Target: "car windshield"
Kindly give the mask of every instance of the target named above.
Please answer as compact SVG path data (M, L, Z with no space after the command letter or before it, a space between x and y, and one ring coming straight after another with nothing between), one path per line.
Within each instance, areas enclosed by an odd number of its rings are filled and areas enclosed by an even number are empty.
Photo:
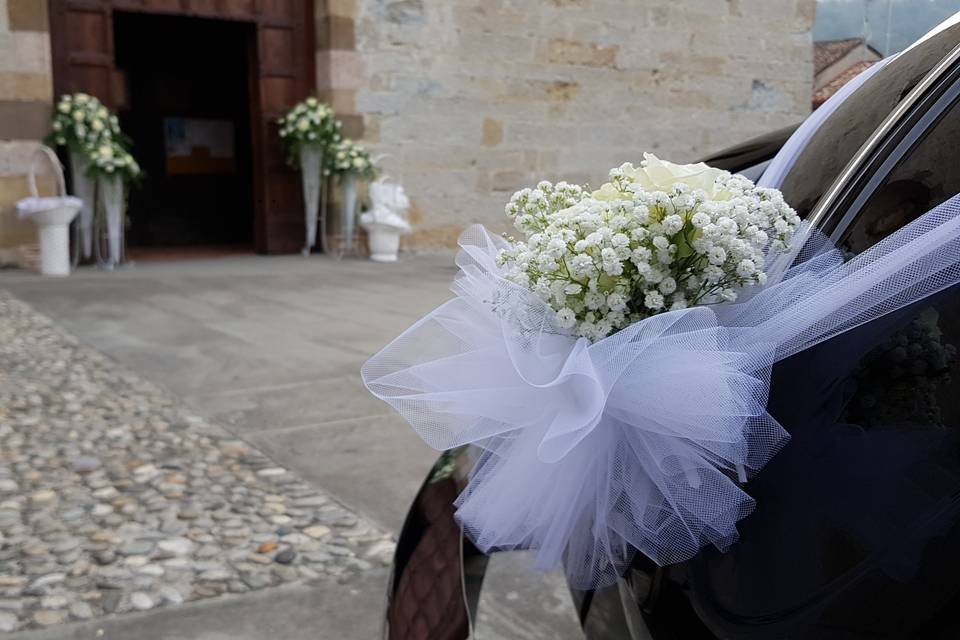
M904 52L892 60L840 105L836 110L813 135L780 187L787 201L804 217L809 214L826 190L868 138L897 104L960 40L960 24L950 27L930 38L920 45Z

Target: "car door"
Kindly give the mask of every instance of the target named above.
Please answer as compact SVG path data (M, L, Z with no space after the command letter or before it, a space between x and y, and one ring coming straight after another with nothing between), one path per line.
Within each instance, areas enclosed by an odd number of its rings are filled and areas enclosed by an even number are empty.
M706 551L686 568L692 606L710 636L750 638L960 638L960 581L960 449L960 286L863 326L776 365L772 380L769 410L793 436L790 443L747 488L760 506L741 526L741 541L727 555ZM946 56L937 80L881 136L857 166L844 171L847 182L827 191L832 200L814 208L814 222L849 256L857 255L960 192L960 51Z

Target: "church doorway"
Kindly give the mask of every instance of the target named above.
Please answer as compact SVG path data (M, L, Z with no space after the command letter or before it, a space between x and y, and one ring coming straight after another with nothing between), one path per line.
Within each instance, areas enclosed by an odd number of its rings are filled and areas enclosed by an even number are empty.
M255 34L252 23L179 16L116 12L113 18L115 67L124 79L119 112L122 128L136 142L135 153L148 176L141 186L130 192L128 242L131 247L225 246L253 248L254 212L250 111L250 65Z

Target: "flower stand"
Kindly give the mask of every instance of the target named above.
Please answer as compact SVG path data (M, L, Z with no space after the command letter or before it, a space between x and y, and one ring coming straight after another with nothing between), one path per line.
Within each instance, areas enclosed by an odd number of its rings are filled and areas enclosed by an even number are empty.
M348 174L342 180L344 203L343 201L341 228L343 234L344 240L343 248L345 253L352 253L354 249L354 243L356 223L356 212L358 200L358 179L356 175Z
M302 252L304 256L309 255L316 242L317 228L317 222L319 215L319 206L323 184L322 169L323 152L321 146L303 145L299 151L299 155L305 211L305 221L306 241Z
M69 156L73 185L73 195L77 196L82 202L79 218L80 253L84 259L88 259L92 256L94 207L95 201L95 180L87 175L90 165L90 161L84 154L77 151L70 151Z
M120 264L123 259L122 245L123 229L123 221L125 204L124 181L118 178L100 177L97 181L98 192L102 215L102 219L105 223L106 239L106 255L102 257L102 261L108 268L112 268Z

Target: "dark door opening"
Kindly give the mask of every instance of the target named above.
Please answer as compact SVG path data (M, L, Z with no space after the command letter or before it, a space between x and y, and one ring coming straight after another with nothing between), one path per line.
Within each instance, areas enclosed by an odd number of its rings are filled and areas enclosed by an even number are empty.
M121 72L125 94L119 109L122 128L134 141L134 154L147 173L144 183L130 192L128 243L134 247L153 247L230 245L252 248L254 229L253 173L250 112L250 69L256 32L253 24L199 18L116 12L113 20L116 68Z

